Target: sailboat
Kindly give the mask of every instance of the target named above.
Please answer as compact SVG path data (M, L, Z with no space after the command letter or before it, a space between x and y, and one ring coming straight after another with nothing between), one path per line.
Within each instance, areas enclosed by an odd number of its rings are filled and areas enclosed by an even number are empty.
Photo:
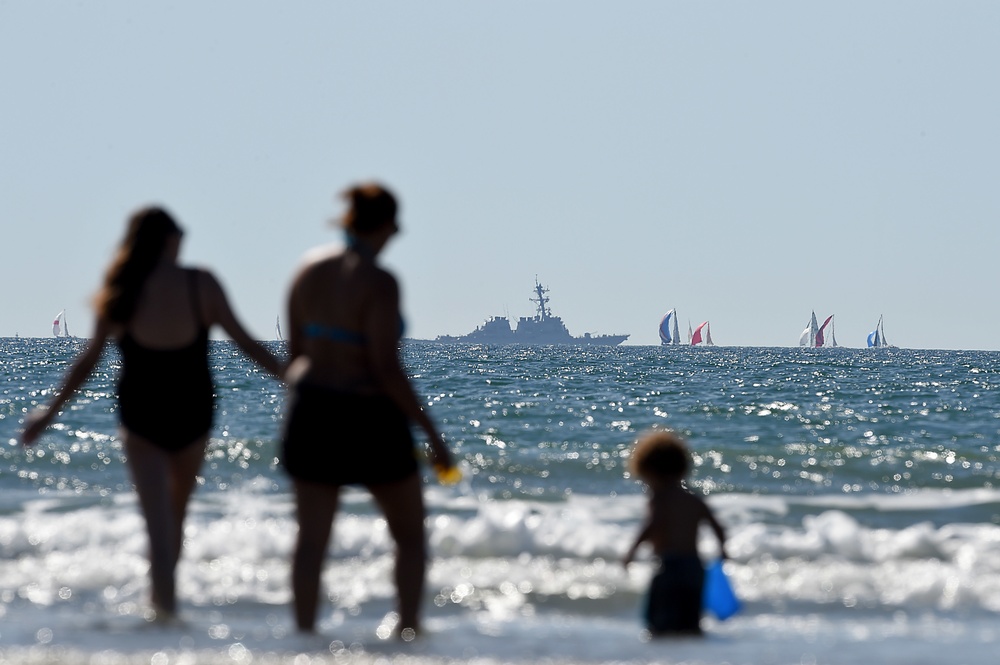
M283 341L283 338L281 330L280 321L280 316L276 317L275 329L276 341Z
M662 317L659 327L659 336L663 345L678 345L681 343L678 323L675 309L671 309Z
M709 321L705 321L696 328L691 336L690 342L692 346L699 344L703 341L706 346L714 346L714 343L711 338ZM703 339L702 332L703 328L705 331L705 335Z
M885 348L893 346L886 341L884 330L882 314L880 316L878 322L874 330L867 336L867 346L870 347Z
M58 337L70 337L66 320L65 310L61 310L56 316L53 321L52 328L53 336Z
M800 336L799 346L811 347L815 347L815 340L818 329L817 319L814 311L813 310L810 321Z
M834 319L834 315L829 315L817 332L815 343L815 347L822 347L826 346L837 347L838 345L835 338L833 321ZM825 335L824 332L828 325L830 328L830 338L829 343L826 343Z
M834 315L827 316L822 325L819 325L814 310L811 315L810 321L805 329L800 336L799 346L816 348L821 347L837 347L834 331ZM827 341L825 332L828 325L830 329L830 337Z

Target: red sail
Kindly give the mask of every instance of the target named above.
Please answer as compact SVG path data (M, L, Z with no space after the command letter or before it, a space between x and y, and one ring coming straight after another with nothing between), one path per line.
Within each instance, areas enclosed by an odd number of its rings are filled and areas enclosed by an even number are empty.
M826 326L830 323L833 318L833 315L830 315L823 323L819 328L816 334L815 343L815 347L822 347L824 344L824 330Z
M691 345L696 345L702 341L702 337L701 332L704 327L708 324L708 320L699 325L692 335L691 341Z

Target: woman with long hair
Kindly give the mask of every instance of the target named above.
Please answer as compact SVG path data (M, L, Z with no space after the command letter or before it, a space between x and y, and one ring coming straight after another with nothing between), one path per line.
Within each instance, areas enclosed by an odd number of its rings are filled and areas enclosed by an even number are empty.
M421 482L410 424L415 423L426 434L434 467L451 469L452 458L434 424L421 407L402 366L399 351L402 329L397 280L375 261L386 244L398 231L396 200L388 190L378 184L364 184L343 193L349 207L342 223L348 239L344 250L310 254L295 277L290 291L288 317L290 325L288 377L292 392L285 424L282 463L294 481L299 528L292 569L295 616L299 630L310 632L315 628L321 573L342 486L356 484L366 487L383 513L396 546L394 575L398 593L398 635L407 640L416 635L427 557Z
M122 364L117 388L124 452L146 522L150 548L151 602L159 620L176 614L175 572L181 551L185 514L205 452L213 420L214 392L208 362L209 328L219 324L246 355L277 377L282 373L281 363L265 348L250 337L233 313L221 285L209 271L183 267L177 262L183 232L168 212L158 207L147 207L132 214L126 233L95 300L96 326L87 348L79 355L47 408L37 410L27 419L22 441L26 446L33 443L90 375L110 338L119 346Z

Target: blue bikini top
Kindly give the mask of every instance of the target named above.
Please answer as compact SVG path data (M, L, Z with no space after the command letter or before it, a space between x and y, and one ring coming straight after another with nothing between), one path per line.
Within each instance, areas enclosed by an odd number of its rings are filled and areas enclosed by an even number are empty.
M306 337L363 346L368 341L363 333L335 326L311 322L303 325L303 333ZM345 240L348 247L364 255L373 256L372 252L365 244L360 242L349 232L345 232ZM405 322L400 314L399 321L399 337L403 337L405 330Z
M367 342L366 336L362 333L337 326L328 325L317 323L308 323L303 326L303 334L309 338L338 342L362 346ZM399 322L399 334L401 338L405 331L405 323L401 316Z
M326 325L317 323L309 323L304 325L303 329L303 333L306 337L363 346L366 342L366 337L361 333L335 326Z

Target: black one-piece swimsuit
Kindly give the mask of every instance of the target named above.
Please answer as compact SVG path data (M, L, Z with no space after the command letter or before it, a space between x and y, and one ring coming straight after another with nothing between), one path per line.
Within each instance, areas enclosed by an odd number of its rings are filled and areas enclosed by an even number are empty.
M189 277L193 310L199 323L198 333L191 343L182 347L170 349L152 349L139 344L127 330L118 343L122 358L122 366L118 387L118 398L121 422L125 428L165 450L173 452L181 450L205 436L211 430L214 412L214 391L208 360L208 330L201 322L197 285L198 271L190 270Z

